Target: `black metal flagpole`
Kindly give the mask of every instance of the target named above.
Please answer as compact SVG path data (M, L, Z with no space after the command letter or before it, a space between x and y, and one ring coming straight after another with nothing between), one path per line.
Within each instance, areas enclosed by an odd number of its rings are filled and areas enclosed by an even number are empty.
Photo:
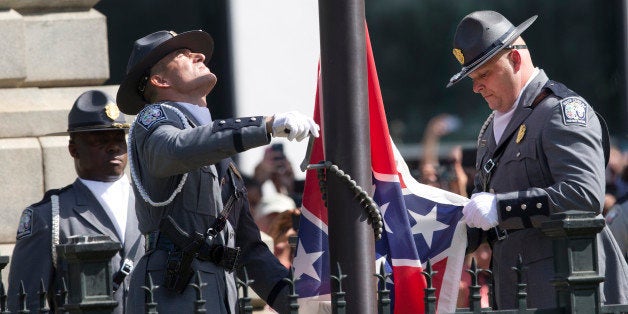
M325 158L338 166L352 177L356 183L368 191L372 185L370 154L369 118L365 34L365 13L363 0L319 0L319 8L323 117L325 144ZM333 275L338 263L347 276L342 282L343 289L346 293L347 313L376 313L376 286L374 254L374 234L367 222L366 210L355 201L355 196L346 185L337 176L329 175L327 179L328 203L328 223L330 254L330 263ZM338 287L332 287L333 292Z

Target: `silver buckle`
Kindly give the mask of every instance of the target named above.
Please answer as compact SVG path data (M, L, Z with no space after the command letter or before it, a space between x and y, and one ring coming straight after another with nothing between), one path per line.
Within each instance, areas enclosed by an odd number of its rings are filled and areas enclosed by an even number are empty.
M130 274L134 266L133 263L133 261L129 259L125 259L123 264L120 269L120 272L124 274L125 276Z
M490 173L492 171L496 164L492 159L490 159L483 165L483 169L487 174Z
M504 240L508 235L508 234L507 230L495 227L494 226L494 230L496 234L498 242L499 241Z

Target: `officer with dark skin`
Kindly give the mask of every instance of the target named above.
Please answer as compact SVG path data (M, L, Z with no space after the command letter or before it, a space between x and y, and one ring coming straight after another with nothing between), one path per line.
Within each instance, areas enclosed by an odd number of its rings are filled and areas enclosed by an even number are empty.
M136 207L140 230L149 237L147 251L135 269L131 284L131 294L126 304L132 312L142 313L145 309L144 285L150 278L159 288L152 293L159 312L170 313L193 313L197 292L191 284L194 275L205 284L200 290L205 301L205 311L212 313L235 313L236 293L233 270L245 268L255 281L251 287L271 306L281 313L289 311L288 297L289 290L283 278L288 277L288 272L260 239L260 233L251 216L242 177L230 157L241 151L269 144L272 137L286 137L290 140L304 140L308 135L317 136L319 128L311 118L294 111L272 115L212 121L206 98L217 83L217 77L207 66L213 50L213 39L204 31L191 31L179 34L171 31L159 31L137 40L132 51L126 74L116 97L123 112L138 115L129 134L131 171L135 190L139 196Z
M608 132L603 121L583 98L560 83L549 80L545 72L533 65L530 51L520 34L536 20L535 15L516 27L502 15L493 11L478 11L465 16L456 29L453 53L462 66L462 70L451 78L448 87L468 76L473 82L473 92L481 95L493 111L479 132L476 165L475 189L470 201L463 209L464 219L469 227L483 229L493 249L492 264L498 309L513 309L517 307L517 273L511 270L520 254L523 260L528 306L539 309L556 307L556 297L551 281L554 277L554 261L551 238L545 236L539 228L542 222L549 220L550 214L571 210L601 212L604 196L605 149L608 145ZM606 226L597 237L599 272L605 279L601 288L601 302L607 304L628 303L628 267Z
M11 312L17 312L19 305L18 294L22 282L27 296L27 310L38 312L40 308L38 292L42 281L48 295L49 308L55 309L54 296L61 288L61 279L64 275L65 265L55 257L54 245L67 243L69 237L79 235L106 235L123 245L110 262L111 283L115 289L114 299L119 302L113 313L125 313L124 307L130 279L128 273L143 254L144 240L138 229L134 210L135 198L129 180L124 173L127 162L127 149L125 133L129 126L111 98L101 91L88 91L79 96L68 115L68 131L56 134L70 134L68 149L73 159L78 177L74 183L60 189L48 190L41 201L28 207L23 211L17 233L16 243L11 259L8 294L8 307Z

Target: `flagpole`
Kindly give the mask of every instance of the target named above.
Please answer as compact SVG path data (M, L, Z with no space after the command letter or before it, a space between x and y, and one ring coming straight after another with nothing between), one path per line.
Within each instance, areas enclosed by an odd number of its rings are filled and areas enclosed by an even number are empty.
M365 42L365 13L363 0L319 0L319 14L321 57L322 97L322 120L326 159L337 165L354 179L358 185L370 192L372 184L370 152L368 92ZM343 289L346 293L347 313L377 313L376 296L374 238L373 231L367 223L367 213L355 200L355 196L343 182L337 177L329 175L327 179L328 203L328 224L330 255L330 265L334 276L338 263L347 276L342 282ZM337 291L338 284L332 281L332 291Z

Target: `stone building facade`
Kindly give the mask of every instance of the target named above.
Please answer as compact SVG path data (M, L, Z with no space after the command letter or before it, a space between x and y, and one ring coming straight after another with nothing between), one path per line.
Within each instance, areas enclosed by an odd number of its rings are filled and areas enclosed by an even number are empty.
M118 86L102 85L109 77L109 65L106 16L92 8L99 0L0 0L0 29L2 36L0 43L0 165L1 186L0 191L0 255L11 255L19 219L23 209L29 205L40 200L47 189L62 187L73 182L76 177L74 165L67 148L69 136L46 136L50 133L67 130L67 115L75 99L82 93L90 89L99 89L115 97ZM8 265L3 272L4 283L8 276Z

